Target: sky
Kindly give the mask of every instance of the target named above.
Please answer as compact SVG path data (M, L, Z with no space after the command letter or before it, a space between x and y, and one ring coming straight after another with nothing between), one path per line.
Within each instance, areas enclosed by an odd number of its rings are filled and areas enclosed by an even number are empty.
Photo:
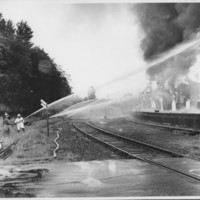
M119 78L130 73L134 74L144 62L142 58L142 53L140 49L140 43L143 37L143 34L140 28L132 10L133 4L92 4L85 3L81 4L77 3L73 4L63 1L38 1L0 0L0 11L6 19L10 19L15 23L23 20L28 22L34 32L34 36L32 40L36 45L44 49L67 74L70 74L71 81L70 82L74 93L85 93L92 86L96 89L96 93L98 97L113 96L118 96L130 93L137 93L146 87L147 78L144 71L128 78Z

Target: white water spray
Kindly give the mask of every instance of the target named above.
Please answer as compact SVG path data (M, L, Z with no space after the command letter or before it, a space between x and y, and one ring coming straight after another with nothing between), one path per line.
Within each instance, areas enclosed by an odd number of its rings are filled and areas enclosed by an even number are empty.
M127 77L135 76L140 72L160 63L161 63L191 48L196 48L200 43L200 39L198 38L192 40L185 43L183 43L168 51L162 54L157 58L136 70L128 73L124 75L103 84L95 87L96 90L106 87L111 84L118 83L116 82L129 78ZM58 100L50 104L49 105L49 109L62 110L63 110L73 105L73 104L80 103L81 99L80 95L74 94L69 96L68 96ZM66 111L55 115L52 117L67 115L71 116L75 114L75 113L82 112L85 110L90 109L91 107L95 108L96 105L88 106L87 104L84 109L84 107L78 109L76 108L70 110L70 112ZM42 108L37 111L26 117L27 118L45 109ZM103 103L101 102L98 106L98 107L105 106L108 103Z

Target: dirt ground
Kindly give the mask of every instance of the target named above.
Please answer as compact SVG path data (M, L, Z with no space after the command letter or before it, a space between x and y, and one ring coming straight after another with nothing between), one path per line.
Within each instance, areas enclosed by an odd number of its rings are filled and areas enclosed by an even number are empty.
M25 127L25 132L17 133L15 126L11 127L11 131L9 135L3 133L3 130L1 126L1 140L5 146L7 146L18 138L20 139L16 146L13 154L6 160L0 160L1 166L9 166L9 164L19 165L33 163L35 164L45 162L62 162L87 161L94 160L117 159L121 159L121 157L116 155L116 153L111 151L105 147L86 138L72 126L72 120L65 120L57 118L57 119L50 120L50 132L49 136L47 135L46 122L45 120L34 119L30 125ZM100 120L96 120L92 122L97 126L124 136L128 137L160 147L174 151L198 160L200 160L200 139L198 134L193 134L186 132L174 131L137 124L132 123L129 118L105 119L101 118ZM24 190L15 186L15 179L12 183L3 185L0 189L0 197L35 197L34 190ZM54 140L57 136L56 133L59 127L63 129L59 131L60 138L56 141L59 143L60 147L57 153L57 157L53 159L53 152L56 147ZM37 172L38 176L42 176L40 172ZM33 181L32 179L28 180L26 181Z
M4 146L7 146L20 137L20 139L12 155L5 161L0 160L0 163L4 164L12 162L20 162L37 159L60 160L72 162L75 161L103 160L104 159L120 159L120 156L116 157L116 154L105 147L86 138L72 126L72 120L65 120L58 118L50 120L50 135L47 137L46 121L42 120L34 119L30 125L25 127L25 132L17 133L16 127L11 127L10 135L4 134L1 126L1 140ZM95 125L104 129L109 130L121 135L128 137L160 147L171 150L173 151L195 159L200 160L200 138L198 134L193 134L186 132L174 131L137 124L132 123L128 118L103 119L94 121L93 122ZM60 147L57 153L57 157L53 159L53 152L56 147L54 140L57 136L56 133L59 127L63 129L59 133L60 137L57 142L58 142Z
M49 136L47 135L46 120L41 120L35 119L29 126L25 126L25 132L17 133L15 126L11 127L10 135L3 133L3 129L1 129L1 140L5 148L17 139L21 139L18 142L12 155L5 160L7 161L0 160L0 164L18 163L35 161L48 160L60 160L72 162L75 161L103 160L108 159L117 159L122 157L116 156L115 152L114 152L99 144L94 142L89 139L85 137L72 126L72 120L65 120L57 118L57 119L50 120L50 132ZM53 153L56 147L54 141L57 136L56 133L59 127L63 129L59 131L59 138L57 141L60 147L57 151L57 155L56 158L53 158Z

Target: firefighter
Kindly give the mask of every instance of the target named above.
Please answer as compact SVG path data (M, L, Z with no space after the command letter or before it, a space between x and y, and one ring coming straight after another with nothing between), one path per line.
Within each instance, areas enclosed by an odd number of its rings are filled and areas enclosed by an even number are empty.
M10 119L10 117L8 113L6 112L5 111L3 118L3 126L5 124L5 120L6 118Z
M10 117L7 112L6 114L5 112L3 119L3 129L5 134L6 132L9 136L10 132L10 125L11 125L10 121Z
M15 124L17 124L17 131L20 132L22 128L23 131L25 131L24 126L24 121L23 117L19 114L18 113L16 120L15 119Z

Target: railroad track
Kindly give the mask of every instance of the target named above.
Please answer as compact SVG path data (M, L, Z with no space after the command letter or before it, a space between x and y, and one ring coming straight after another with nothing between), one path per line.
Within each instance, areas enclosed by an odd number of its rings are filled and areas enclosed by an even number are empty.
M19 139L17 139L17 140L4 149L0 151L0 159L6 160L4 159L7 159L10 155L11 157L11 155L13 152L15 145L18 143Z
M181 175L196 181L200 182L200 177L195 176L185 172L180 171L171 167L158 162L158 158L182 157L184 156L161 148L160 148L144 143L128 138L121 136L115 134L104 130L97 127L87 122L82 122L78 121L80 122L73 122L73 126L79 131L85 135L89 138L103 144L104 145L117 152L122 156L126 158L137 159L155 166L166 169L172 171L177 174Z
M166 125L155 123L142 121L136 120L129 120L131 123L140 124L144 125L157 127L167 129L173 130L184 131L194 133L200 133L200 130L198 129L186 128L178 126Z

